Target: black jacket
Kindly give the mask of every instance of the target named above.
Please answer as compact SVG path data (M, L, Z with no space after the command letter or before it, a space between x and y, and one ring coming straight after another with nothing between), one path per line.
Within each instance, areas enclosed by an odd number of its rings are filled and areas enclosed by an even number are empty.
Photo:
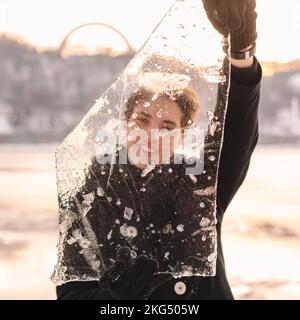
M260 87L262 75L262 70L260 65L255 57L253 67L242 69L232 66L231 73L231 82L225 126L223 146L221 152L218 177L217 191L217 217L218 221L217 226L218 237L217 264L216 276L212 277L199 277L195 276L191 277L173 278L152 292L149 300L155 299L162 300L183 300L187 299L191 300L210 299L234 299L225 272L225 264L222 250L221 237L221 226L224 213L233 197L244 180L249 167L251 156L258 140L258 109L260 94ZM98 287L97 281L72 281L56 287L57 299L94 299L98 300L111 299L109 293L104 289ZM186 287L185 293L180 295L175 292L174 287L177 282L183 282Z

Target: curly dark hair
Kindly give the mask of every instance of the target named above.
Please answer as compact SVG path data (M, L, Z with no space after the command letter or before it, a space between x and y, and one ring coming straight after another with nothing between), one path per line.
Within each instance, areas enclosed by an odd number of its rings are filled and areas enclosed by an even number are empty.
M183 128L188 126L194 122L193 117L198 110L200 110L200 106L197 94L193 89L187 87L183 89L164 93L160 94L160 97L165 97L169 99L174 101L178 106L181 112L181 127ZM128 120L132 114L135 106L139 103L149 101L152 97L154 93L142 87L135 91L131 94L127 100L125 114L126 119ZM172 100L170 99L172 95Z

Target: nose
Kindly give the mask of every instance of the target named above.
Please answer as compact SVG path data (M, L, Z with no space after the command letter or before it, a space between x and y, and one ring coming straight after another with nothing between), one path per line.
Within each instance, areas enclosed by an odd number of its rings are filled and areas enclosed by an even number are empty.
M156 128L152 127L147 133L148 137L148 148L153 152L158 152L158 151L162 144L162 139L159 132L158 128Z

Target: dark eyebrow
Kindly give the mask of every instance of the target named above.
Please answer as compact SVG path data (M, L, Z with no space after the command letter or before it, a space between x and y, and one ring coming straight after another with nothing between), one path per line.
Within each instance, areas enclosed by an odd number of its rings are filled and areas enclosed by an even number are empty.
M151 114L149 114L143 111L139 111L135 113L140 114L142 114L148 118L151 118L152 117ZM164 120L162 121L166 124L170 124L176 127L176 123L174 121L170 120Z
M145 115L145 116L149 118L153 117L149 114L143 111L138 111L140 112L136 112L136 113Z
M175 126L176 128L176 123L174 121L170 120L163 120L164 123L171 124Z

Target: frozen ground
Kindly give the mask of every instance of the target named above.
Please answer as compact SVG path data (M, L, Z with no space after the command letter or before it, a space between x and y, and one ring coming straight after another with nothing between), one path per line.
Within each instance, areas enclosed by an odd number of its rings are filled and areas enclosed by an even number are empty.
M300 173L299 167L300 159L300 147L260 146L255 150L247 177L227 211L223 223L223 243L226 259L227 273L236 299L300 299ZM25 145L21 146L0 145L0 299L55 299L55 289L49 278L56 260L57 226L57 203L54 154L55 145Z

